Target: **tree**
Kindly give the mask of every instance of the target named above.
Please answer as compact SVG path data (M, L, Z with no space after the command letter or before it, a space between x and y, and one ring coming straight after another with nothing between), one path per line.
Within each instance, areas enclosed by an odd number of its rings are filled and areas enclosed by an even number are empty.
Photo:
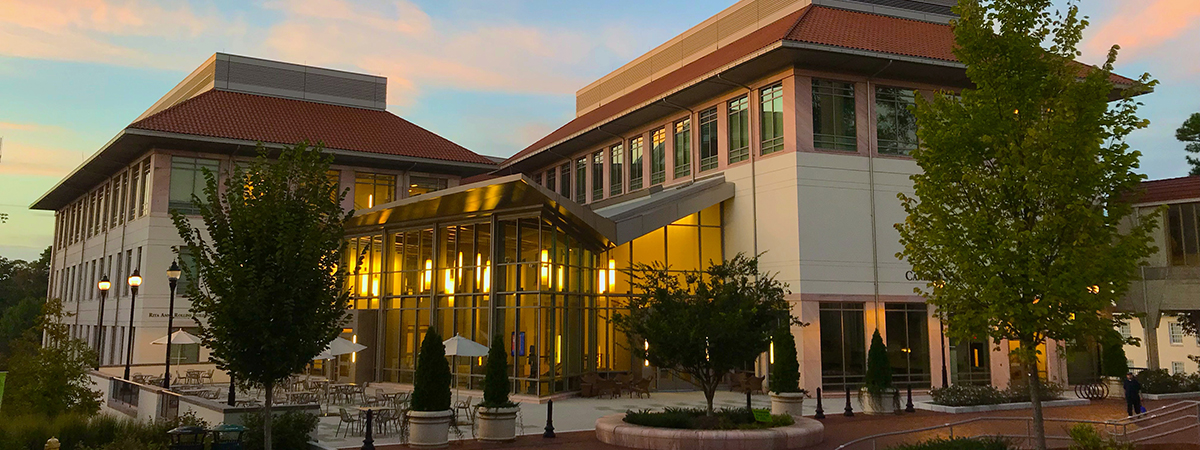
M48 276L51 248L47 247L42 253L39 259L34 261L12 260L0 257L0 370L4 370L18 340L25 336L27 331L35 329L48 289Z
M430 327L422 341L414 376L414 386L411 400L412 410L417 411L445 411L450 409L451 403L451 393L450 389L451 373L446 357L444 344L439 334Z
M867 368L864 380L864 385L871 395L880 395L892 387L892 380L893 376L891 364L887 353L887 349L877 328L874 332L868 352L867 364Z
M343 223L349 216L339 205L344 194L326 176L332 158L323 154L320 147L301 144L281 150L276 161L268 160L266 150L259 146L259 156L246 166L235 166L224 175L223 189L219 189L216 174L206 171L204 197L192 196L206 231L192 227L190 220L176 210L171 213L180 235L195 256L195 263L182 267L193 281L185 291L192 301L192 309L206 320L199 323L203 344L210 349L217 365L238 379L265 387L266 399L265 448L271 449L271 414L273 385L301 370L339 334L346 313L348 293L344 288L344 268L338 264L343 244Z
M1176 136L1177 140L1186 143L1185 151L1192 154L1200 153L1200 113L1193 113L1176 131ZM1200 160L1191 156L1185 157L1192 168L1189 174L1195 176L1200 175Z
M1127 355L1124 349L1126 341L1118 331L1109 329L1099 341L1101 346L1102 376L1123 378L1129 371Z
M492 345L489 351L485 370L483 406L493 408L510 407L515 405L509 399L510 384L508 374L507 352L502 337L498 335L492 338Z
M775 362L772 368L770 383L771 390L778 393L793 393L800 392L799 381L799 366L795 340L788 326L778 327L772 338Z
M90 415L99 411L101 392L91 390L91 381L88 374L96 358L94 351L82 340L71 338L66 319L74 315L64 310L62 300L54 299L44 303L41 313L37 320L37 328L29 331L15 344L5 391L5 409L9 411L19 411L52 417L68 413ZM46 343L42 345L43 335Z
M940 93L930 100L919 97L915 109L920 147L911 154L923 172L913 176L914 196L898 195L909 216L897 226L905 249L896 256L908 260L917 276L930 282L918 291L935 307L951 338L966 338L983 329L996 345L1002 340L1020 344L1014 355L1027 369L1038 449L1046 448L1037 366L1038 347L1051 339L1062 343L1100 335L1117 324L1111 316L1100 313L1124 294L1140 260L1154 250L1148 237L1155 220L1132 220L1128 197L1145 177L1135 173L1140 155L1125 142L1126 135L1149 124L1135 115L1139 104L1131 98L1156 84L1147 75L1119 94L1119 100L1109 107L1115 87L1109 79L1118 49L1113 46L1103 67L1087 67L1073 61L1086 23L1072 2L1065 13L1051 13L1052 0L964 0L954 9L961 17L954 22L955 54L974 85L957 97ZM1117 230L1122 223L1133 223L1124 234Z
M631 276L635 294L629 301L627 312L615 313L612 320L617 329L629 335L631 341L644 340L646 345L630 345L635 354L657 367L688 375L687 379L703 391L706 398L708 416L713 413L713 399L718 385L727 374L752 362L770 347L772 331L793 322L785 296L786 286L771 275L758 272L758 259L739 254L732 259L709 267L703 271L671 272L664 266L635 265Z

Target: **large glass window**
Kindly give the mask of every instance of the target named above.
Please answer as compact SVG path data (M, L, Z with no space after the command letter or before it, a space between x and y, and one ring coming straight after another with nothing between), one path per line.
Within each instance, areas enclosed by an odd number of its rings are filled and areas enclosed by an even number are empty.
M812 83L812 98L814 137L814 144L816 148L830 150L857 151L856 130L856 112L853 83L814 79Z
M381 204L389 203L395 200L396 184L396 175L355 172L354 209L369 209Z
M604 151L596 152L592 155L592 194L593 202L604 198Z
M718 155L718 115L717 108L713 107L699 113L699 122L700 140L699 144L700 162L700 172L711 170L717 168L719 164Z
M691 171L690 161L691 159L691 135L690 118L686 118L674 123L674 178L683 178L689 176Z
M665 180L665 128L656 129L652 134L652 146L650 154L650 162L651 168L650 181L650 185L662 184Z
M1185 203L1168 205L1166 226L1168 234L1170 253L1170 264L1176 266L1200 266L1200 230L1197 225L1200 221L1200 203Z
M561 179L559 183L559 194L568 199L571 199L571 191L573 187L571 183L571 175L572 169L570 161L560 167Z
M760 90L760 123L761 155L767 155L782 150L784 146L784 135L783 90L781 84L776 84Z
M895 383L900 386L926 387L930 386L930 359L928 335L928 321L926 303L885 303L886 340L889 359L891 363Z
M617 144L610 148L610 167L609 171L610 181L610 196L615 196L623 193L624 163L623 144Z
M954 362L951 366L951 382L955 384L976 385L991 385L990 360L990 351L985 339L965 339L950 343L950 359Z
M643 185L643 143L644 139L641 135L629 140L629 155L630 159L629 170L629 188L631 191L641 189Z
M586 157L581 157L575 161L575 177L576 179L575 200L580 203L587 203L587 166L588 162Z
M822 385L826 390L854 390L862 386L864 378L866 361L864 304L859 302L822 302L819 307Z
M219 168L219 161L210 159L192 158L173 156L171 160L171 167L169 201L168 206L170 210L177 210L184 214L193 214L198 212L193 203L193 196L204 196L203 190L206 185L204 171L207 170L216 176ZM144 187L144 178L142 182Z
M448 185L448 180L444 178L417 176L410 176L409 181L408 196L410 197L446 189Z
M557 167L550 169L546 171L544 179L545 184L544 184L547 189L553 192L557 191L556 181Z
M882 87L877 87L875 92L877 117L876 128L879 154L896 155L907 155L913 150L917 148L916 119L910 109L915 103L916 91L909 89Z
M728 107L729 161L730 164L747 160L749 157L750 137L749 124L748 96L742 96L729 102Z

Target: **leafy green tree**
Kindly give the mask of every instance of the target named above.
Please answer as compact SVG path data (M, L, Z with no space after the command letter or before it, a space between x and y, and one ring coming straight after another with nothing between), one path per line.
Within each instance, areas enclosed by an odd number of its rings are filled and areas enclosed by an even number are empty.
M1186 143L1185 150L1186 152L1194 154L1200 153L1200 113L1193 113L1176 131L1176 136L1177 140ZM1189 174L1195 176L1200 175L1200 159L1189 156L1185 157L1192 168Z
M799 381L799 364L795 340L788 326L778 327L772 338L775 362L772 367L770 382L770 387L773 392L782 393L793 393L800 392Z
M769 349L772 332L785 324L793 323L786 296L786 286L771 275L758 272L758 259L739 254L732 259L700 271L684 272L682 276L662 266L636 265L631 276L635 294L629 301L627 312L615 313L612 320L618 330L628 334L631 340L644 339L648 346L630 345L635 354L657 367L688 375L687 379L703 391L706 398L708 415L712 415L714 394L721 380L733 370L742 368Z
M0 314L0 370L7 370L9 360L15 349L20 347L18 342L29 335L31 330L35 330L46 299L29 297L5 309Z
M321 148L303 143L283 149L273 161L261 145L258 157L246 166L236 166L226 173L221 190L215 173L205 172L204 198L192 197L206 230L191 227L193 222L177 211L172 211L173 220L186 245L194 250L195 263L184 267L188 277L199 282L190 283L185 293L192 299L192 309L207 319L199 323L203 344L210 349L219 366L239 379L265 387L264 448L271 449L272 395L274 384L300 371L339 334L346 313L348 292L344 288L344 270L338 263L344 235L343 223L350 215L339 206L344 195L326 175L332 158L322 153Z
M47 294L51 250L48 246L42 253L38 259L33 261L15 260L0 257L0 310L6 309L27 298L45 298Z
M94 351L82 340L71 338L66 320L74 315L64 310L62 300L54 299L44 304L35 329L27 331L23 338L16 343L10 366L5 390L4 409L52 417L68 413L88 415L98 412L101 393L90 389L91 383L88 374L96 358ZM46 344L41 344L44 335Z
M485 370L483 406L493 408L515 406L509 399L510 384L508 374L507 352L502 337L498 335L492 338L492 345L489 351Z
M874 332L868 352L867 365L866 373L864 379L864 385L870 393L876 395L881 394L886 390L891 388L893 377L891 364L887 353L887 349L877 328Z
M923 173L912 176L915 196L899 195L909 217L897 226L905 249L896 256L906 259L920 278L931 282L918 290L937 310L951 338L965 338L982 329L995 343L1005 340L1020 344L1014 355L1029 375L1037 447L1046 448L1037 365L1038 346L1052 339L1061 343L1101 335L1116 325L1112 317L1099 313L1123 295L1141 260L1153 250L1149 236L1154 220L1133 220L1127 198L1145 176L1135 173L1140 155L1125 142L1126 135L1149 124L1135 115L1139 104L1131 98L1156 84L1146 74L1132 87L1117 92L1110 78L1117 51L1113 46L1103 67L1091 68L1076 63L1077 47L1087 23L1072 2L1064 14L1051 12L1052 0L963 0L954 9L961 17L954 22L955 54L975 87L963 90L959 98L941 93L930 100L919 98L915 109L921 146L911 154ZM1133 223L1125 234L1118 231L1121 223Z
M451 405L451 372L446 357L444 344L439 334L430 327L422 341L414 376L414 387L411 399L411 403L413 411L442 411L449 410Z

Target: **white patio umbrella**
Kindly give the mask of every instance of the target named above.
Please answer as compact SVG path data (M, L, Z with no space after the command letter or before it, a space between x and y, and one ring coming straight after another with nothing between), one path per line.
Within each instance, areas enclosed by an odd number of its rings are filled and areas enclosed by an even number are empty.
M342 355L354 353L366 349L366 346L362 345L340 337L338 337L331 341L325 350L313 358L313 360L331 360ZM328 363L325 363L327 374L328 376Z
M171 345L200 344L202 339L183 330L178 330L170 334ZM167 345L168 336L164 336L151 342L156 345Z
M458 334L444 341L443 344L446 350L446 355L454 357L455 387L455 397L458 398L457 367L457 356L472 357L480 357L485 356L489 353L489 348L472 340L465 338Z

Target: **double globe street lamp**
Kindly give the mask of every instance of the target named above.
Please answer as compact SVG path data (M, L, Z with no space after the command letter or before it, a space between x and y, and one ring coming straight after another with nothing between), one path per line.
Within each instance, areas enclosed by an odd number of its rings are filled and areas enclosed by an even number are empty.
M127 332L127 343L126 361L124 371L124 380L130 380L130 367L132 362L133 344L133 324L135 313L136 296L139 288L142 283L142 278L139 273L139 270L135 269L130 275L127 280L131 293L129 324Z
M173 261L167 272L170 290L170 298L169 305L166 349L165 370L163 380L163 389L170 389L170 369L172 341L172 334L174 311L174 304L176 287L181 275L181 270L176 261Z

